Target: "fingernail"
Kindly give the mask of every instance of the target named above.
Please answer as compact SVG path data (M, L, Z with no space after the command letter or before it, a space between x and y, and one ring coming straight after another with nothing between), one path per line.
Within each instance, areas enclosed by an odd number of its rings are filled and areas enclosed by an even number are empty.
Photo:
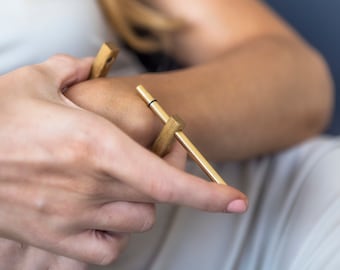
M242 213L246 211L247 207L247 205L245 201L240 199L238 199L229 203L226 210L231 213Z

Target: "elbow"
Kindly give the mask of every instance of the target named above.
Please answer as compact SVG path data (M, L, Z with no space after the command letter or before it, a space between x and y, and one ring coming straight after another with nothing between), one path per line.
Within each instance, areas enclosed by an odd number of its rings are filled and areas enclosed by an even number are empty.
M311 49L306 53L310 54L308 58L309 64L308 76L305 77L308 81L307 89L310 102L309 108L305 112L305 130L308 137L324 132L327 128L329 124L332 117L334 105L334 85L330 71L328 65L322 55L316 51Z

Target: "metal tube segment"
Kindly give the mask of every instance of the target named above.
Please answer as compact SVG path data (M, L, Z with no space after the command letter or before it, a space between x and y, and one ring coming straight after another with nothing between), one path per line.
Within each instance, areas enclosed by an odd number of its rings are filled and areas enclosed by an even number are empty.
M211 180L219 184L227 185L223 179L215 170L198 150L184 133L183 131L179 131L175 133L176 139L180 142L182 146L186 149L190 156L207 175ZM164 110L153 96L140 84L136 89L140 95L147 105L161 120L164 124L169 120L169 116Z

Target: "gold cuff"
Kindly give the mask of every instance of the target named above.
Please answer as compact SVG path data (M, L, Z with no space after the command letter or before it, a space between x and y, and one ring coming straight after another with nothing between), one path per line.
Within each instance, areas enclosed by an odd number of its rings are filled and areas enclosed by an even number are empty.
M165 124L162 129L160 133L153 144L152 149L153 152L159 156L163 157L164 156L170 151L175 138L175 133L179 131L182 131L184 127L184 122L177 116L171 116Z

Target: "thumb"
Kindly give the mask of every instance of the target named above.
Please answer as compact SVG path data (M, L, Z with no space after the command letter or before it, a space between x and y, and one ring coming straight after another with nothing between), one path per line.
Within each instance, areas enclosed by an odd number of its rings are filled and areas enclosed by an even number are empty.
M54 86L61 90L74 84L83 81L87 79L89 75L93 61L93 58L87 58L79 59L66 55L55 55L46 61L42 63L37 65L49 79L53 82Z

